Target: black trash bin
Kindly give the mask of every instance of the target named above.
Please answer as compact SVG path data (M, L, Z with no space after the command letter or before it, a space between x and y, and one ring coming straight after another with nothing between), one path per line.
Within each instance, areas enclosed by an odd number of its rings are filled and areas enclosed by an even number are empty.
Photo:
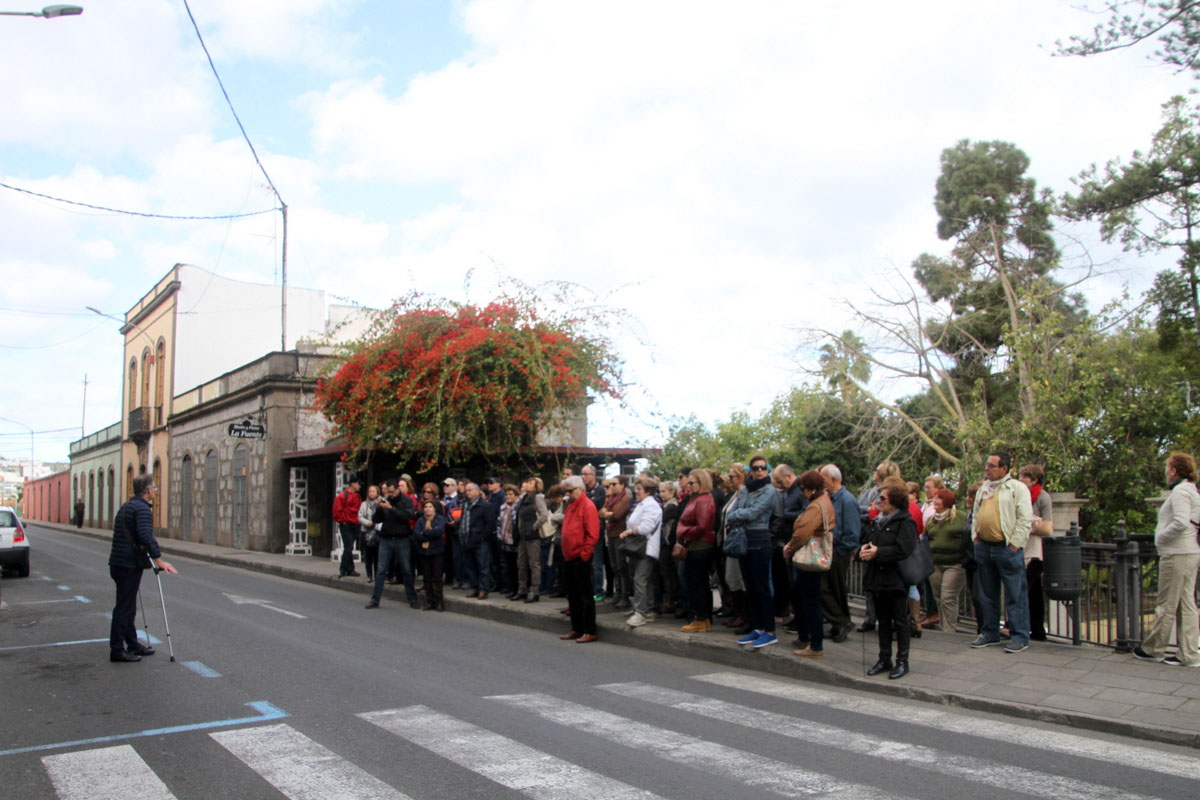
M1081 539L1076 534L1058 537L1044 537L1042 541L1043 555L1043 572L1042 581L1044 592L1048 598L1059 601L1068 602L1077 600L1082 590L1082 556Z

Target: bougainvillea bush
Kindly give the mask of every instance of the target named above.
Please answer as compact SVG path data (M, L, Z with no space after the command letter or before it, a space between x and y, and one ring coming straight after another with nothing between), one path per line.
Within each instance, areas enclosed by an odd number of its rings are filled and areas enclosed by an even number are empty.
M381 316L363 339L349 346L343 359L335 361L332 372L317 383L317 405L346 439L346 457L361 461L377 451L405 452L424 460L426 467L461 460L472 454L503 456L526 451L535 444L538 432L564 420L566 416L599 396L619 397L620 366L607 339L591 331L590 321L582 315L540 313L532 299L504 296L482 307L413 296L400 299Z

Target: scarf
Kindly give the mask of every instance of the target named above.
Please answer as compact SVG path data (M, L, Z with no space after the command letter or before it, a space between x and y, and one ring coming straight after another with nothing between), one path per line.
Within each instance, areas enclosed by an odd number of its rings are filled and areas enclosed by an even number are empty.
M1008 481L1012 479L1010 474L997 481L985 480L977 495L977 502L981 503L989 498L993 495Z
M771 481L769 475L765 477L755 479L753 478L746 481L744 485L748 492L754 492L761 488Z
M952 506L939 513L934 513L931 517L931 522L943 523L949 520L955 519L956 515L956 507Z
M1030 487L1031 502L1036 502L1039 496L1043 490L1043 486L1040 484L1035 484Z

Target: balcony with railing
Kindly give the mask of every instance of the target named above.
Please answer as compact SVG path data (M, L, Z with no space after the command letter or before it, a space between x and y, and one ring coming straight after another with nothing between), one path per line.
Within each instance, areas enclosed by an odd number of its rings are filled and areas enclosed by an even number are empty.
M152 407L144 406L134 409L129 413L128 422L128 436L134 440L148 438L152 426Z

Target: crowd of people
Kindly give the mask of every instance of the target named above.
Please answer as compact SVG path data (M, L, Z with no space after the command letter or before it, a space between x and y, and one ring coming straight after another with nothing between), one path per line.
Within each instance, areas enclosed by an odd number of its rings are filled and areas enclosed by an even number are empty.
M711 633L719 621L740 646L758 649L778 644L781 629L791 636L796 657L822 659L826 642L843 643L853 631L848 590L851 563L861 561L866 614L857 632L877 631L879 653L867 674L899 679L909 672L911 640L930 628L958 632L963 598L974 606L974 649L997 645L1013 655L1046 638L1041 539L1054 535L1051 502L1042 466L1027 463L1015 472L1008 452L988 455L982 480L968 486L964 504L938 474L905 483L895 462L885 461L875 467L873 485L856 497L843 484L842 472L834 463L802 472L755 456L726 470L687 468L668 481L648 473L601 478L593 466L565 470L559 482L547 489L537 475L507 486L494 475L480 482L451 478L417 488L407 475L365 489L353 481L334 500L334 517L344 541L340 575L358 576L352 554L357 543L373 593L366 608L379 608L385 582L402 584L411 607L444 611L444 586L482 601L498 593L512 602L536 603L544 596L566 598L569 629L559 638L584 643L597 641L596 604L610 602L632 628L673 616L689 634ZM1195 534L1200 512L1194 459L1175 453L1166 466L1172 494L1160 513L1161 550L1159 621L1136 656L1199 667L1194 594L1200 547ZM1179 627L1180 655L1164 655L1174 625Z

